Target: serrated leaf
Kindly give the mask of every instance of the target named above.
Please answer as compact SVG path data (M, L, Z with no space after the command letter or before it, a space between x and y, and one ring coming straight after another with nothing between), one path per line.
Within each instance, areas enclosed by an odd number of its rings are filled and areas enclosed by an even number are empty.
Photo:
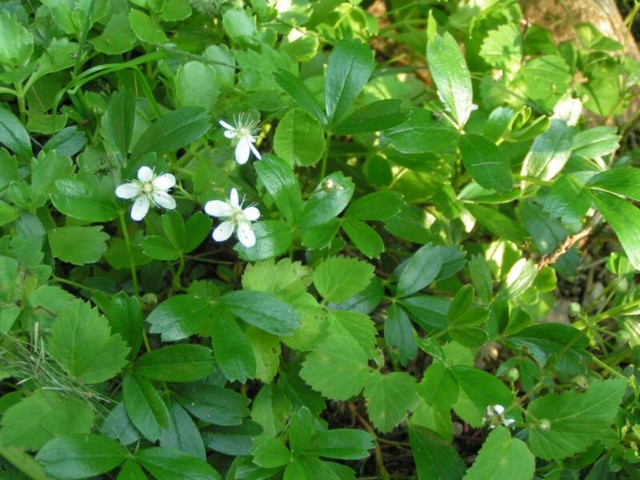
M128 416L137 429L144 437L153 442L157 441L162 436L162 432L169 424L169 412L167 406L160 396L157 390L144 378L129 374L125 374L123 381L123 402Z
M117 442L101 435L91 435L77 434L56 438L50 441L38 452L36 459L45 466L45 472L49 475L61 479L81 479L106 473L115 468L125 460L127 453L125 449Z
M292 166L283 160L273 155L266 155L261 161L255 163L255 168L257 173L265 187L273 199L278 209L290 224L294 222L300 217L302 209L302 198L298 181L294 173Z
M179 450L165 447L155 447L141 450L136 455L136 460L158 480L174 480L178 478L183 478L187 474L189 480L223 480L223 477L209 464L204 460L199 459Z
M181 340L202 331L209 318L209 302L205 299L186 294L187 295L175 295L169 298L156 307L145 320L151 324L150 332L156 334L161 334L161 338L164 342Z
M73 218L84 221L95 222L108 222L118 217L118 209L115 199L115 195L107 196L93 185L91 185L86 181L75 178L73 179L60 179L55 182L55 189L51 196L52 203L59 211Z
M437 277L440 272L442 265L442 256L440 250L429 243L417 250L414 254L408 261L402 270L399 277L397 287L396 296L400 298L408 296L424 288L433 282Z
M55 228L48 232L48 239L52 254L54 257L66 262L76 265L84 265L98 262L107 249L107 240L110 238L108 234L104 233L102 226L79 227L75 226L64 226Z
M191 382L205 378L214 372L212 351L204 346L193 344L179 344L166 346L145 353L135 362L133 370L135 374L152 380L170 382Z
M253 224L253 230L256 236L256 243L253 247L247 248L239 242L234 248L243 260L252 261L257 261L275 257L283 254L289 250L293 239L290 225L281 220L266 220Z
M500 68L512 72L517 71L521 64L523 52L523 44L522 37L519 30L515 24L511 23L507 23L488 33L484 40L480 49L480 56L488 63L494 67Z
M368 45L356 40L341 40L329 56L325 82L325 99L326 113L329 123L335 123L349 108L367 82L375 67L373 54Z
M313 282L320 295L326 300L335 303L339 303L346 300L365 289L373 277L374 271L374 266L354 258L338 257L331 257L317 266L313 275Z
M222 305L230 312L239 317L244 321L260 329L277 336L287 336L292 334L294 330L300 326L299 321L300 314L292 307L288 304L266 293L246 290L239 290L223 295L220 300Z
M129 349L119 335L111 335L111 331L107 320L88 304L78 299L66 310L59 315L52 327L52 332L47 342L50 354L61 365L64 370L79 381L89 384L102 382L115 376L127 362L126 358Z
M535 458L525 443L521 439L511 437L509 430L503 427L496 427L489 435L483 444L473 464L462 480L528 480L534 477L535 470Z
M4 445L30 450L38 450L47 442L56 437L77 433L89 433L94 423L94 414L86 403L76 398L66 397L55 392L38 389L32 395L21 400L4 411L2 418L0 432L0 442Z
M464 474L466 467L455 448L431 431L423 427L411 425L409 428L409 434L412 452L416 465L419 480L460 480Z
M429 406L430 405L440 411L448 412L453 404L456 402L459 394L458 384L451 370L444 364L437 360L427 368L421 381L417 387L417 391Z
M357 249L361 251L367 258L379 258L382 252L384 252L384 244L382 239L378 233L372 227L361 221L348 218L345 218L342 223L342 228Z
M370 374L368 366L368 356L354 338L349 335L332 335L321 343L306 357L300 372L300 377L313 388L329 398L336 400L346 400L359 393L364 387Z
M459 128L463 127L467 121L473 109L473 94L470 74L460 48L454 38L447 32L443 36L437 35L427 43L427 58L431 75L437 88L439 97L445 105L447 111L451 113Z
M292 165L310 166L316 164L321 158L325 148L324 131L323 125L300 109L292 109L284 116L278 125L274 138L274 149L277 155ZM258 162L256 166L261 164L263 162Z
M460 152L464 166L471 176L478 184L487 189L493 189L499 192L506 192L512 189L514 181L509 160L496 144L484 137L479 135L469 133L460 137L459 144Z
M374 447L372 435L368 432L361 430L349 429L343 428L319 432L312 436L305 449L305 453L330 458L349 460L353 460L365 458L369 456L369 450Z
M540 397L531 402L527 410L527 415L532 425L529 434L529 445L535 455L546 460L559 460L583 451L596 440L602 437L613 422L627 385L625 381L618 379L612 379L603 381L593 381L586 393L580 393L569 391L559 394L551 394Z
M415 379L406 372L394 372L383 375L377 371L370 374L364 389L364 394L369 418L377 429L384 433L390 432L407 414L417 400Z

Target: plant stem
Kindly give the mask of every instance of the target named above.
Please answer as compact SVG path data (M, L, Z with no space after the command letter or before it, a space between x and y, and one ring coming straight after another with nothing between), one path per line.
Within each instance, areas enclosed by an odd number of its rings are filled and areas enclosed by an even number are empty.
M136 267L134 261L131 243L124 214L124 211L120 210L119 215L120 223L123 234L123 236L129 257L129 262L130 268L133 287L135 296L139 299L140 298Z
M330 146L331 141L333 133L329 129L326 133L326 137L325 150L323 154L322 162L321 164L320 179L323 179L326 175L327 166Z

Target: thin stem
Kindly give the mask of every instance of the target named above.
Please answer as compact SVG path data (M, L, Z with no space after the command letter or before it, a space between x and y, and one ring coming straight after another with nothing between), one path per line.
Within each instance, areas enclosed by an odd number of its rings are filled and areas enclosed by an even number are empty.
M26 113L25 92L23 86L21 82L14 83L16 97L18 105L20 121L24 124L26 123Z
M326 138L325 151L324 151L321 165L320 178L323 179L326 175L327 166L330 146L331 141L333 133L329 129L326 133Z
M129 257L129 262L134 293L137 298L140 298L139 291L138 281L136 268L133 255L132 247L129 235L125 218L124 211L120 210L119 215L120 223L123 234L123 236Z

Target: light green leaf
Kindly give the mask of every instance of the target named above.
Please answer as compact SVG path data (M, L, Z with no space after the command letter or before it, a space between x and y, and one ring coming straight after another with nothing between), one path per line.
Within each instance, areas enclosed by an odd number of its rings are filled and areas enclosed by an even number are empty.
M464 477L464 480L530 480L535 475L535 458L524 442L517 438L512 438L507 428L497 426L489 435L483 444L475 461Z
M288 258L283 258L276 263L274 259L254 263L246 266L242 278L242 284L245 289L259 291L276 295L282 293L296 295L303 294L312 281L312 269L298 261L293 261Z
M245 11L240 9L232 8L227 8L222 15L222 24L225 31L233 41L238 42L244 45L250 45L254 42L253 38L256 34L256 23L255 18Z
M511 299L515 299L522 295L533 283L538 273L537 267L535 263L529 259L521 258L512 266L506 278L504 288L508 298Z
M590 178L587 184L592 190L607 192L616 195L620 195L636 201L640 201L640 169L636 168L629 168L625 167L605 171Z
M545 211L554 217L560 218L565 225L578 225L591 206L592 202L591 196L583 185L575 176L567 174L562 174L556 181L553 186L549 189L547 194L541 197L540 199ZM638 198L640 198L640 189L638 189ZM635 172L635 169L629 169ZM640 175L638 179L640 182Z
M144 13L139 10L131 9L129 16L129 21L134 33L141 41L153 44L162 44L168 41L168 39L163 30L154 20Z
M305 453L323 457L347 460L353 460L365 458L369 456L369 450L374 447L372 435L368 432L362 430L348 429L344 428L325 431L317 433L311 437L305 449Z
M99 383L109 379L116 375L127 362L126 358L129 349L119 335L111 335L108 321L87 303L77 300L66 310L61 313L53 324L51 335L47 341L50 354L62 367L65 371L78 380L88 384Z
M28 132L17 117L10 111L4 108L0 108L0 143L14 152L19 156L25 158L31 157L32 153L32 148ZM1 13L7 13L6 11Z
M409 432L410 442L413 455L416 465L419 480L460 480L464 474L466 467L455 448L430 430L417 426L409 426Z
M122 465L118 474L117 480L148 480L140 464L131 459L127 459Z
M220 300L222 305L231 313L239 317L244 321L260 329L277 336L287 336L292 334L295 329L299 327L299 320L300 314L288 304L266 293L246 290L238 290L223 295Z
M152 235L145 237L142 246L143 253L156 260L163 260L170 261L178 259L180 256L180 252L164 237L157 235Z
M256 244L252 247L248 248L239 243L234 248L243 260L252 261L257 261L272 258L283 254L289 251L293 240L291 228L285 221L279 220L266 220L253 224L253 230L256 236Z
M177 403L173 402L169 411L169 425L164 431L160 441L160 446L177 449L202 460L206 459L205 449L203 440L199 430L189 414Z
M341 40L329 56L325 84L325 100L326 112L329 123L335 123L349 108L367 82L375 67L373 54L368 45L356 40Z
M310 115L323 125L327 124L327 119L325 113L313 94L305 84L297 77L291 73L285 70L279 70L274 73L275 82L289 95Z
M2 226L10 223L17 219L20 215L20 211L16 208L0 200L0 226Z
M180 108L169 113L148 127L142 134L133 148L131 158L136 159L149 152L163 153L176 151L201 137L210 127L209 117L203 107L190 106Z
M546 460L559 460L583 451L590 445L604 436L616 416L623 395L626 389L626 382L618 379L612 379L603 381L592 381L587 393L578 393L570 390L560 394L551 394L540 397L531 402L527 410L528 419L532 424L529 434L529 445L535 455Z
M474 107L473 102L473 94L470 74L466 62L458 45L454 38L448 32L441 36L436 34L433 39L428 42L427 49L427 58L431 75L437 88L439 97L445 105L447 111L451 113L460 129L465 125Z
M499 404L506 408L511 405L513 398L509 388L494 376L486 372L476 368L462 365L456 365L451 368L459 387L459 394L458 399L453 407L456 413L465 421L474 427L478 427L482 424L482 420L486 411L487 406Z
M364 387L370 374L368 364L368 356L354 338L349 335L331 335L321 343L308 355L303 364L300 374L301 378L313 388L329 398L336 400L346 400L355 395L359 394Z
M277 468L286 465L292 461L292 454L282 442L281 440L272 437L264 436L260 436L255 438L254 439L254 445L251 452L253 456L253 463L263 468Z
M324 131L322 124L300 109L292 109L287 112L278 125L274 138L274 149L276 154L291 165L310 166L316 164L321 158L325 148Z
M629 260L636 270L640 270L640 237L638 234L638 225L640 225L640 210L629 202L607 193L594 192L593 197L597 207L600 211L616 234Z
M469 211L480 225L488 231L496 236L513 242L517 244L523 244L528 237L526 230L518 223L506 215L492 208L478 204L465 204L465 208Z
M480 56L488 63L492 66L498 68L511 72L517 71L520 67L523 53L523 43L520 31L514 23L507 23L499 27L495 30L491 30L485 38L480 49Z
M184 408L190 412L193 416L210 424L228 426L240 425L245 417L249 416L249 411L247 407L249 400L244 396L234 391L213 385L196 383L179 387L176 391L178 400Z
M162 447L156 447L140 450L136 455L136 460L158 480L175 480L178 478L184 478L186 473L188 480L223 480L223 477L209 464L204 460L192 456L184 452L172 448Z
M382 137L382 144L404 154L424 154L444 150L455 145L458 138L458 132L447 122L443 120L436 121L431 112L421 109L414 109L409 111L407 120L401 124L386 130Z
M616 127L599 126L577 133L573 138L572 146L573 154L588 159L596 159L614 153L619 147L620 136L616 134Z
M280 364L281 347L279 338L253 327L248 327L245 332L248 340L253 351L256 366L255 373L255 377L259 380L265 383L271 383L278 372Z
M189 106L201 106L213 111L215 107L219 92L216 71L213 66L197 61L190 61L179 67L176 76L176 94L179 104L184 107Z
M34 39L31 33L24 27L21 24L16 16L11 14L11 10L4 10L0 12L0 64L9 67L16 67L27 64L33 52L34 44Z
M131 50L137 40L136 34L132 30L128 15L124 12L120 12L111 16L104 28L101 34L89 40L96 51L110 55L115 55L127 52Z
M348 218L344 218L342 225L342 228L357 249L361 251L367 258L379 258L382 252L384 252L384 244L382 239L378 233L371 227L365 223L360 221Z
M343 175L342 172L335 172L324 178L316 188L314 192L304 206L300 226L306 229L327 223L343 211L348 204L354 192L354 185L350 178Z
M166 346L148 352L139 357L135 364L133 370L135 374L153 380L169 382L190 382L199 380L212 374L214 370L211 350L203 346L194 344L179 344Z
M73 218L84 221L93 222L108 222L118 217L118 209L115 194L107 196L103 191L98 188L96 184L91 184L84 180L74 178L72 179L63 179L55 181L55 189L51 196L52 203L59 211Z
M530 150L524 160L521 172L522 176L529 176L546 181L553 179L556 175L562 171L571 154L571 150L573 142L574 130L567 123L564 119L552 117L550 127L543 133L535 138Z
M45 472L55 478L68 480L77 479L82 479L106 473L115 468L125 460L127 452L118 442L101 435L93 435L75 434L56 438L47 443L37 454L36 459L45 466Z
M346 333L352 336L369 357L373 357L377 354L376 345L376 340L377 332L375 324L369 315L347 310L334 310L329 313L328 317L330 321L330 332L341 335Z
M404 266L399 275L396 295L399 298L408 296L424 288L433 282L437 277L442 267L442 256L439 248L427 244L417 250Z
M34 391L32 395L21 400L4 411L2 418L0 432L0 441L2 445L17 447L29 450L38 450L47 442L56 437L77 433L89 433L93 425L94 415L89 406L84 402L76 398L66 397L54 392L40 389Z
M145 379L136 375L126 374L123 380L123 401L128 417L142 435L149 440L154 442L161 438L163 430L169 426L169 412L167 406L155 388Z
M322 297L326 300L335 303L339 303L346 300L365 289L373 277L374 271L374 266L354 258L338 257L331 257L324 261L316 267L313 276L314 285Z
M256 374L256 360L251 345L246 336L233 317L222 310L224 309L215 309L212 313L210 320L211 339L213 351L217 362L220 368L229 381L237 381L244 382L249 378L253 378Z
M396 215L402 207L404 202L401 194L391 191L380 191L365 195L351 202L345 213L345 217L364 221L383 220Z
M460 137L459 144L460 152L464 166L471 176L478 184L487 189L493 189L499 192L506 192L512 189L514 181L509 160L496 144L484 137L479 135L469 133Z
M437 360L429 366L425 372L423 378L416 388L418 392L428 405L432 406L440 411L448 412L453 404L456 402L459 394L458 384L451 370L444 364Z
M165 342L182 340L203 330L209 318L209 302L205 299L190 295L174 295L163 302L154 309L145 320L151 324L150 333L161 333L161 339Z
M542 55L529 61L519 73L525 84L525 95L540 107L547 110L552 110L558 101L565 93L569 87L573 78L569 67L563 58L557 55Z
M365 386L364 392L369 418L377 429L384 433L390 432L399 422L403 420L417 400L415 379L406 372L394 372L383 375L377 371L370 374Z
M48 237L52 255L62 261L71 263L75 265L82 265L94 263L100 260L107 249L107 242L110 238L108 234L104 233L102 226L81 227L69 226L65 226L55 228L48 232Z
M266 155L261 161L255 163L255 168L257 173L265 187L273 199L278 209L289 223L295 222L300 216L302 209L302 199L297 177L295 175L292 166L282 159L273 155Z

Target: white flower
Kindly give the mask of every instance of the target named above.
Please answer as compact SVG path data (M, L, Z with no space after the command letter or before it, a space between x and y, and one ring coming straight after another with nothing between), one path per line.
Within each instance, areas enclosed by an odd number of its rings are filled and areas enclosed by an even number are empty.
M506 427L509 427L516 422L511 418L505 418L503 415L506 409L501 405L497 404L487 406L483 422L488 424L489 428L494 428L501 424Z
M254 206L250 206L244 209L240 203L237 190L232 187L228 201L214 200L207 202L204 207L205 212L209 215L226 219L214 229L212 236L215 241L220 242L227 240L233 234L234 229L241 244L248 248L254 246L256 242L256 237L251 227L251 222L257 220L260 216L259 210Z
M168 192L176 183L175 177L171 174L166 174L156 175L151 168L144 166L138 170L137 175L138 179L118 186L115 191L116 196L123 199L131 199L135 198L130 214L132 219L136 221L142 220L146 216L151 204L171 210L176 208L176 201L170 196Z
M218 121L220 125L225 128L224 136L229 139L233 139L236 144L235 151L235 159L238 164L243 165L248 161L251 151L258 160L262 158L254 144L259 131L258 122L252 120L243 114L234 115L235 127L222 120Z

